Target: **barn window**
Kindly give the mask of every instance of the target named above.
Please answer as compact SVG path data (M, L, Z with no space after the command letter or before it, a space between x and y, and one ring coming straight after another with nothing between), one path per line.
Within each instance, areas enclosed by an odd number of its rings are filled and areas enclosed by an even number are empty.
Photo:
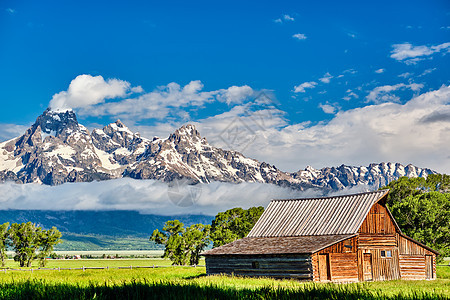
M259 262L252 262L252 268L255 269L259 269Z
M381 257L389 258L392 257L392 254L390 250L382 250L381 253Z

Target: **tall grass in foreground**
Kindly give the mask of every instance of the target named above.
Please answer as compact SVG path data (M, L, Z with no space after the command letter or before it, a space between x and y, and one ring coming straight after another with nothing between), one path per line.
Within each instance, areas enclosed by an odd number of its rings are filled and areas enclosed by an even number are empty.
M254 288L239 288L215 284L181 283L166 281L153 282L137 281L109 286L96 283L82 286L64 283L51 283L39 280L29 280L20 282L0 283L0 299L129 299L350 299L412 299L416 300L423 299L449 299L444 295L425 292L417 292L387 296L381 292L368 289L365 284L351 285L319 284L310 283L295 288L266 286Z

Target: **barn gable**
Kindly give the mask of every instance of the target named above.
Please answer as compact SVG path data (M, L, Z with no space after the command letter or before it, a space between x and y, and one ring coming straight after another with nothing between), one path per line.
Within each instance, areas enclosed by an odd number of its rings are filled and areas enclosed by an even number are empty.
M380 198L377 202L373 204L366 216L363 222L359 228L358 232L362 234L394 234L397 232L402 233L394 218L386 206L387 192L386 195Z

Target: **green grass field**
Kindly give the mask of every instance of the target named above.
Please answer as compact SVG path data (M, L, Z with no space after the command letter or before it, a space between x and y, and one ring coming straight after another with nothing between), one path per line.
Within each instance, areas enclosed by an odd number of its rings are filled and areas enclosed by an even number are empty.
M171 261L167 259L156 258L146 259L140 258L134 259L51 259L47 260L46 268L71 268L92 267L116 267L139 266L171 266ZM20 269L31 269L29 268L19 268L18 263L12 260L7 260L5 268ZM38 262L34 261L31 268L38 269ZM204 259L202 259L200 265L204 265Z
M249 278L225 276L205 276L205 267L173 267L168 260L156 258L154 259L122 259L50 260L48 264L49 268L59 268L99 267L110 266L105 270L33 270L24 268L24 271L0 271L0 299L44 299L48 298L59 299L118 299L122 298L137 299L264 299L272 298L283 299L297 298L302 299L320 299L324 298L337 299L450 299L450 266L438 266L438 279L431 281L400 281L376 282L356 284L322 284L304 283L293 280L277 280L266 278ZM158 268L130 269L116 269L120 266L131 266L162 266ZM8 267L17 268L17 263L9 260Z

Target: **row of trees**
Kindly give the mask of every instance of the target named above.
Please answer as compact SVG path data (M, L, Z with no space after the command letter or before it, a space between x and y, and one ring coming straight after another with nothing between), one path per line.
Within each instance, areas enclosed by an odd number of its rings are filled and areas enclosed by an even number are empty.
M163 257L168 258L172 261L174 265L197 265L200 258L200 254L211 241L215 247L226 244L238 239L245 237L252 228L263 212L265 208L261 207L252 207L247 210L240 208L234 208L218 214L213 221L211 225L195 224L185 228L183 223L178 220L167 221L164 226L162 232L157 229L152 233L150 240L166 246Z
M407 235L440 252L441 258L450 256L450 175L433 174L425 178L412 178L402 177L397 180L392 182L382 189L390 189L388 200L388 206L402 231Z
M33 260L35 259L39 259L39 265L43 267L46 263L45 258L50 255L55 245L61 242L61 233L54 227L48 230L44 230L30 222L20 224L16 223L11 224L5 223L0 225L0 255L1 265L4 266L7 257L6 252L9 246L15 251L14 260L19 262L20 267L30 267Z

